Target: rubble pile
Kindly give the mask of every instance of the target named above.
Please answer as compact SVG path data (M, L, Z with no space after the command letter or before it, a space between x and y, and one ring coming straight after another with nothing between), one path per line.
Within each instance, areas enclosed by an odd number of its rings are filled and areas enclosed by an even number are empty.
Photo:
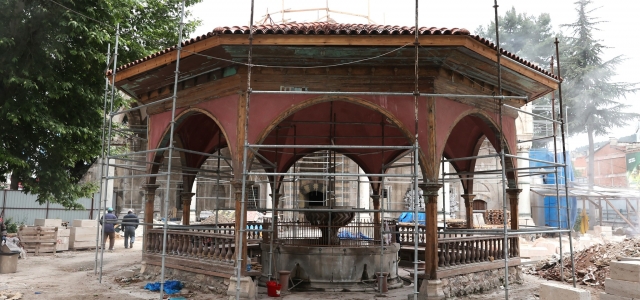
M219 224L230 223L234 223L235 221L235 211L226 210L224 211L219 211L218 214L218 222ZM214 212L214 215L209 216L209 217L201 222L201 224L216 224L216 217Z
M621 242L601 244L597 244L583 250L575 252L574 255L576 278L577 283L584 285L593 286L604 289L605 278L609 277L609 265L611 261L618 261L625 257L640 257L640 238L627 238ZM536 275L549 280L561 281L560 266L559 255L554 255L552 258L541 261L526 271L527 273ZM571 269L571 259L570 255L564 255L562 264L564 276L564 280L567 282L572 282Z

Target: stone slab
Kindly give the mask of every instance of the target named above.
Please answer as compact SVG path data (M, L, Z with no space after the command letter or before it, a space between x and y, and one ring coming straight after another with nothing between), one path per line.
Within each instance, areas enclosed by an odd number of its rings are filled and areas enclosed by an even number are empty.
M612 279L629 281L636 282L640 283L640 261L611 261L610 264L610 278Z
M634 298L630 298L626 297L618 296L605 293L601 293L600 296L600 300L635 300Z
M608 294L625 297L632 298L640 298L640 284L633 282L629 281L606 278L605 283L605 292Z
M60 219L35 219L34 222L34 226L51 227L62 227L62 220Z
M618 259L620 260L618 261L640 261L640 257L622 257Z
M72 221L72 226L75 227L95 227L97 226L97 222L96 220L86 219L77 219Z
M69 248L69 238L68 236L66 237L58 237L58 241L56 247L56 251L67 251Z
M254 281L249 277L240 277L240 299L255 300L256 298L256 289ZM237 277L231 277L229 280L229 284L227 292L227 297L228 295L230 300L235 300L236 298Z
M70 237L70 229L59 228L58 231L58 237Z
M590 300L591 296L590 292L586 290L577 288L559 283L549 282L545 282L540 285L540 300L555 300L559 299L566 300Z
M95 227L91 228L92 227L73 227L70 231L70 241L93 241L95 242L97 232Z

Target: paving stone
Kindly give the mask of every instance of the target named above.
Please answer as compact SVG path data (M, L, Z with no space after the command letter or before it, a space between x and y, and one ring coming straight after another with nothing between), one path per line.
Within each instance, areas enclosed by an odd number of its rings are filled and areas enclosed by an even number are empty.
M608 294L625 297L632 298L640 298L640 285L636 282L606 278L605 283L605 292Z
M634 300L634 298L630 298L626 297L618 296L605 293L601 293L600 296L600 300Z
M558 283L546 282L548 283L542 283L540 287L540 300L555 300L559 299L566 300L591 300L591 295L589 291L582 289L576 288Z

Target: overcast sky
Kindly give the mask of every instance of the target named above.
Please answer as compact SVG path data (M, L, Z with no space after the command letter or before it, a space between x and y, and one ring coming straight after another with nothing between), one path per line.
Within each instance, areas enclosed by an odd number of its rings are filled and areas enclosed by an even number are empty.
M605 51L605 60L619 55L624 55L628 60L617 68L618 74L613 80L624 82L640 82L638 71L640 67L640 45L636 31L640 28L640 1L622 0L594 0L591 9L598 8L591 15L605 22L598 25L599 31L595 33L595 37L602 40L604 45L611 47ZM494 18L493 0L441 0L437 1L419 1L419 26L438 27L459 27L468 29L473 33L478 26L489 24ZM415 0L328 0L329 8L334 10L369 16L377 24L413 26L415 18ZM248 25L250 17L250 0L221 1L215 0L205 0L191 8L192 18L199 18L203 24L196 30L195 35L207 33L220 26ZM517 12L523 12L536 16L542 13L549 13L554 27L560 31L560 25L574 22L578 18L573 0L498 0L499 14L503 15L506 10L515 7ZM259 20L268 12L274 13L283 9L325 8L327 4L327 0L255 0L254 20ZM285 15L286 21L311 22L325 15L324 11L309 13L290 13ZM339 23L367 23L366 19L357 17L332 13L331 17ZM640 113L640 93L628 95L627 102L634 105L634 109ZM569 140L570 148L587 144L586 135ZM638 125L634 124L612 134L619 137L633 133ZM271 18L277 22L282 22L282 15L274 14ZM600 140L609 138L605 136L595 139Z

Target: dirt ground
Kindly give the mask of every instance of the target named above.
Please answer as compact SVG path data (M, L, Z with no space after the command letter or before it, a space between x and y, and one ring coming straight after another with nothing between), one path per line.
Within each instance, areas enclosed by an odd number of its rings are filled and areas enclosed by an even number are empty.
M55 255L41 256L30 256L26 259L19 259L17 272L10 274L0 274L0 292L5 291L19 292L23 294L22 299L115 299L119 300L136 299L159 299L159 293L143 290L144 285L155 280L154 278L144 278L140 281L127 283L119 282L127 270L139 270L141 266L141 243L136 242L133 249L124 249L122 239L117 239L114 253L104 252L102 283L99 282L99 276L94 274L95 258L95 250L79 251L66 251ZM355 293L335 292L296 292L283 294L283 298L288 300L307 299L373 299L377 298L404 300L413 292L413 286L407 286L403 288L391 290L385 295L378 295L375 291ZM538 299L539 283L546 281L531 275L524 275L525 284L510 285L509 299ZM199 300L204 299L228 299L224 296L212 293L208 291L185 291L189 293L181 295L187 299ZM505 294L503 289L497 289L493 293L456 298L459 299L504 299ZM265 288L259 288L258 299L268 299ZM599 299L596 289L592 291L592 299Z

